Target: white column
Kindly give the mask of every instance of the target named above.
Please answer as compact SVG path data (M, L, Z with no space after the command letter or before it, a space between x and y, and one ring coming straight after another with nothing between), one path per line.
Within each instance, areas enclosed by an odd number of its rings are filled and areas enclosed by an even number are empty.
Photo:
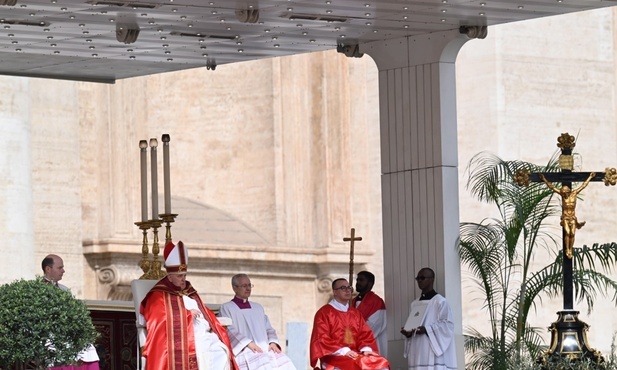
M3 142L0 158L0 209L0 234L2 238L4 258L0 259L0 281L7 282L22 278L31 279L37 274L41 275L40 262L35 261L34 248L34 235L32 195L32 173L30 109L31 104L29 79L18 77L0 77L0 91L3 91L0 108L0 136Z
M389 359L393 369L407 367L402 355L404 339L399 332L407 317L410 302L420 294L414 278L421 267L430 267L436 272L435 289L446 297L453 310L460 368L464 368L462 340L461 289L460 265L456 246L459 229L455 68L454 63L458 50L469 39L456 30L446 32L361 45L360 51L369 54L376 62L379 72L379 88L381 137L384 267L385 296L388 315Z

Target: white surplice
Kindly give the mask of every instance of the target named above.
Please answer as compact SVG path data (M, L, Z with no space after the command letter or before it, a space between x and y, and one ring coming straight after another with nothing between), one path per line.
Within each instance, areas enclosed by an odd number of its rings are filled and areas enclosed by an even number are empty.
M279 344L278 338L263 308L260 304L250 301L251 308L240 309L236 303L232 301L224 304L220 307L220 316L232 318L233 323L227 329L235 357L240 369L255 370L279 369L288 370L297 370L290 359L283 353L276 353L269 349L269 344L274 343ZM252 341L262 349L262 353L252 351L246 346Z
M383 357L387 357L388 347L387 326L387 322L386 309L381 309L383 310L378 310L370 316L366 321L369 326L372 330L374 334L377 343L378 349L379 354Z
M453 331L454 327L451 309L445 298L438 294L428 301L428 305L421 322L421 326L425 326L427 334L416 334L405 340L405 356L408 360L408 369L413 370L448 370L457 369L456 351ZM410 312L412 312L415 306L421 304L419 300L415 300L411 303Z
M194 329L195 345L198 367L201 370L226 370L230 369L230 365L227 347L220 339L216 333L212 332L209 322L205 319L203 314L197 316L193 315L193 325ZM200 311L198 304L195 300L186 295L182 297L186 310L196 310Z

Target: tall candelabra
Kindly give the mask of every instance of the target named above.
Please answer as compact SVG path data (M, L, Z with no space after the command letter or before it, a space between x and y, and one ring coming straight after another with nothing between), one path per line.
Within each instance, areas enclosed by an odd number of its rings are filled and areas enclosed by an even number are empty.
M140 151L141 199L141 208L142 220L135 223L142 232L142 256L138 266L144 271L139 279L158 280L167 275L162 269L163 263L159 256L160 251L159 240L159 228L165 223L165 243L172 241L171 226L178 214L171 214L170 175L169 148L170 137L167 133L162 136L163 148L164 192L165 213L158 215L158 188L157 165L157 151L158 143L155 137L149 140L149 144L151 151L151 174L152 196L152 218L148 220L147 189L147 155L148 141L142 139L139 144ZM152 255L150 258L150 253L148 237L148 232L151 228L153 234L152 247Z

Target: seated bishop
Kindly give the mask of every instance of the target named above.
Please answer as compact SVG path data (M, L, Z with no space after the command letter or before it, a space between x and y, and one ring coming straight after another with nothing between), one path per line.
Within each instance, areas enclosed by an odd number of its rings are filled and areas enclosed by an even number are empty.
M249 300L253 286L247 274L237 274L232 277L231 282L235 296L231 301L223 304L220 309L220 315L224 317L230 317L233 322L227 329L236 359L240 369L253 370L266 370L273 369L296 370L296 368L288 357L282 352L276 332L272 326L262 306L258 303Z
M234 359L226 329L221 325L212 311L205 306L197 292L186 278L188 255L187 249L181 241L176 246L171 242L167 243L164 250L165 266L168 275L156 283L141 303L140 311L146 320L147 334L142 354L146 359L146 370L238 370L237 365Z

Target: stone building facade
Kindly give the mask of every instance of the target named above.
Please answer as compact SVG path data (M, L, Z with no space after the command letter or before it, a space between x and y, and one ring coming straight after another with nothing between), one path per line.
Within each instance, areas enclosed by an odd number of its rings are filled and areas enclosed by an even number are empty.
M250 274L255 285L254 298L264 304L276 329L284 336L287 322L311 322L314 311L328 300L330 279L348 275L348 247L342 240L353 226L364 240L356 244L356 271L365 268L383 274L377 73L371 58L349 59L334 51L220 66L214 71L201 69L122 80L112 85L1 76L0 131L5 140L0 187L0 202L4 207L0 228L6 237L4 250L13 257L0 260L0 283L40 274L40 261L48 252L63 256L67 270L64 281L79 298L95 300L129 300L131 280L140 276L141 234L133 222L140 221L139 140L170 133L172 212L179 214L172 228L173 239L186 242L190 255L189 278L208 303L221 303L231 298L230 276L240 271ZM545 163L555 150L556 137L564 131L578 136L579 165L589 171L617 165L615 142L615 91L617 51L614 44L615 10L606 9L492 27L486 40L469 41L458 54L457 71L461 221L480 220L495 211L472 200L464 188L466 164L473 155L486 149L506 158ZM615 190L598 185L587 188L577 212L588 223L576 237L579 244L614 241L612 209L617 209ZM611 317L612 303L605 299L585 321L592 325L589 339L599 350L608 351L607 331L594 328L617 328ZM476 326L485 319L478 302L465 298L463 326ZM562 300L544 300L533 325L549 326ZM462 289L466 298L476 294L463 273ZM158 189L162 200L162 175Z

